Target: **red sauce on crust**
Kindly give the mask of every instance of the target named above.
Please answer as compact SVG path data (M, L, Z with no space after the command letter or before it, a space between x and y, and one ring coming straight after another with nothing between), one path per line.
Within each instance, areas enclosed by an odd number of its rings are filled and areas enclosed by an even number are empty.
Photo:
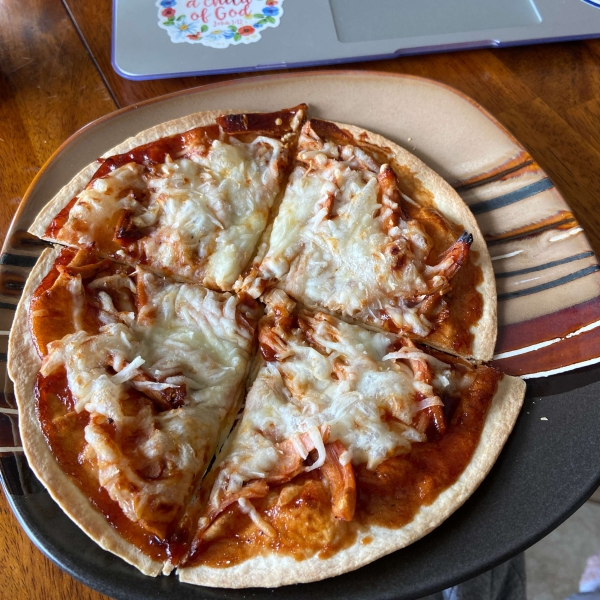
M342 146L349 144L358 146L380 164L390 164L398 184L398 189L418 204L400 198L398 202L397 216L418 221L433 243L432 249L427 259L427 264L432 266L440 262L442 255L456 242L463 232L463 227L450 222L435 207L435 199L433 195L410 169L390 157L394 154L390 148L378 147L368 142L366 138L356 138L348 131L332 123L318 119L310 119L310 125L314 132L322 138ZM432 304L439 307L430 320L434 327L426 339L428 343L445 347L452 351L468 356L472 354L474 335L471 331L483 316L484 300L480 292L475 288L483 282L483 272L476 262L476 253L469 251L466 259L458 271L449 281L450 289ZM386 330L397 334L398 328L386 312L382 309L377 315ZM399 259L397 268L401 268L403 260Z
M293 121L298 111L307 109L306 105L302 104L293 108L271 113L257 113L222 115L216 118L218 123L194 128L182 133L164 137L137 147L128 152L104 158L97 159L99 166L87 185L88 188L95 180L106 176L116 169L132 162L150 169L157 165L165 163L167 155L173 160L189 156L192 152L206 154L213 141L221 138L225 139L229 135L237 137L246 142L250 142L259 135L268 135L274 137L281 137L290 132ZM73 198L52 221L44 234L48 237L56 240L60 230L68 220L69 214L78 198Z
M257 510L276 532L275 538L265 535L237 505L230 506L213 524L187 564L202 564L215 567L230 566L266 552L276 551L300 560L316 555L324 559L355 543L359 533L372 524L396 529L410 522L421 506L431 504L440 493L455 482L468 464L478 443L490 403L496 391L500 375L495 369L483 366L476 369L473 383L460 398L444 398L447 426L446 434L438 440L413 445L409 454L387 459L374 471L368 471L364 465L355 468L357 496L355 517L350 522L336 519L331 510L331 492L319 470L297 476L289 483L272 487L267 497L252 501ZM74 401L67 384L66 373L64 368L47 377L38 374L35 386L36 411L45 437L59 465L120 534L147 555L157 560L170 559L175 563L184 557L195 529L195 520L187 516L163 528L163 534L158 537L153 529L129 520L118 505L98 483L98 475L94 460L85 454L84 430L90 418L86 411L75 413ZM83 273L126 268L100 261L89 253L64 248L55 264L33 295L32 306L42 313L33 318L33 330L45 344L65 334L44 312L56 301L63 273ZM132 390L123 406L124 413L136 414L140 404L150 402L142 393ZM302 321L287 313L276 315L284 327L296 327ZM90 330L100 324L87 303ZM110 423L105 423L105 431L112 436L117 435ZM252 313L258 306L248 299L245 307ZM269 345L261 344L260 349L271 360Z
M53 219L48 227L45 232L45 236L55 240L59 232L68 220L69 214L72 208L75 204L77 200L77 197L73 197L69 202Z
M491 367L476 367L473 383L460 397L443 398L447 429L444 435L424 443L414 443L409 453L387 459L371 472L363 464L355 467L357 497L354 518L350 522L335 518L331 509L331 492L319 470L299 475L284 485L272 486L268 496L252 501L257 511L275 531L274 537L265 533L235 503L228 507L213 523L185 566L202 565L219 568L233 566L258 555L275 552L301 560L314 556L326 558L351 545L370 525L397 529L411 522L422 506L431 505L441 493L456 482L471 460L480 438L501 374ZM122 537L156 560L171 559L174 564L184 557L195 524L187 521L173 522L160 538L147 528L128 519L119 506L99 484L96 463L85 454L84 430L90 418L86 410L76 414L64 369L46 377L38 374L35 386L36 411L43 433L58 464ZM166 155L178 159L192 148L198 151L223 135L250 135L269 132L269 119L277 119L277 134L289 129L293 114L284 112L271 115L236 115L219 117L218 124L197 128L141 146L127 153L100 160L100 166L89 183L132 161L150 169L166 160ZM63 269L73 262L77 252L65 248L32 297L30 313L30 326L39 354L45 356L48 343L74 331L72 294L60 280ZM468 354L474 341L470 330L483 315L483 299L476 288L484 279L471 254L451 283L452 290L444 297L449 305L449 314L437 324L427 341L448 344L457 352ZM462 232L429 206L403 205L409 218L417 218L435 243L430 259L432 265ZM345 143L358 143L346 132L330 124L314 120L317 132ZM45 235L55 237L67 221L75 198L53 220ZM98 330L99 320L94 305L86 301L83 328L91 333ZM121 238L125 244L138 238L138 231L121 215ZM265 340L258 347L265 361L277 361L276 351ZM133 390L129 398L132 408L148 399ZM115 437L115 430L107 422L106 431ZM94 263L92 258L77 266ZM248 301L249 310L256 308Z
M292 482L273 488L266 497L252 502L259 514L275 529L276 535L271 537L262 532L237 505L231 505L208 529L202 542L184 566L202 565L215 568L226 568L263 554L274 552L302 560L315 555L325 559L355 543L358 534L371 525L397 529L411 522L421 507L432 504L440 493L455 483L469 463L480 439L487 413L501 377L497 370L484 366L476 368L476 376L471 386L460 398L444 398L448 424L446 435L436 441L413 444L410 453L385 460L372 472L363 465L355 468L358 497L354 519L348 522L334 518L331 509L331 495L317 470L297 477Z
M149 556L160 561L170 559L175 564L187 550L187 532L178 526L181 513L168 524L160 520L143 524L131 521L98 481L98 471L95 457L86 454L85 429L91 418L87 411L76 412L74 399L68 386L66 371L64 367L47 376L38 373L34 389L36 413L43 433L52 453L60 467L121 536ZM97 289L86 286L96 278L117 273L132 274L132 269L106 260L102 260L89 251L64 248L31 297L29 315L32 336L41 358L47 354L48 344L76 331L73 319L73 296L68 286L77 275L83 287L80 309L84 329L91 334L97 333L102 324L99 318ZM151 398L131 387L126 396L119 399L124 416L134 416L149 407L154 415L161 410ZM104 431L119 444L125 456L134 453L139 440L139 431L125 428L117 432L110 420L100 425ZM260 311L258 303L248 296L240 302L239 324L253 332ZM128 303L136 307L136 299L129 290L121 289L120 294L129 294ZM142 479L156 477L151 473L137 472ZM117 308L120 300L115 296L112 300ZM112 290L104 288L100 291L112 294ZM138 286L138 292L144 290L143 286ZM154 514L162 507L156 506ZM164 510L171 509L166 504Z
M85 446L84 429L89 421L89 413L84 410L78 414L74 410L74 401L67 384L66 371L57 371L47 378L38 373L35 388L36 412L45 437L54 457L61 468L73 481L89 500L93 507L99 511L123 538L133 544L147 555L157 560L166 560L168 545L140 525L129 520L124 514L118 504L111 499L107 491L99 485L97 470L93 461L87 460L84 453Z

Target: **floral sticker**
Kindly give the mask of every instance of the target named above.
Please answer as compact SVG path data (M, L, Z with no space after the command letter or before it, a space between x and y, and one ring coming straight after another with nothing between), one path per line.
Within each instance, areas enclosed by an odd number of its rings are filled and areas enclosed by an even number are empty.
M173 43L198 43L215 48L225 48L232 45L253 43L261 39L261 30L270 27L278 27L283 12L282 5L284 0L157 0L159 26L167 31Z

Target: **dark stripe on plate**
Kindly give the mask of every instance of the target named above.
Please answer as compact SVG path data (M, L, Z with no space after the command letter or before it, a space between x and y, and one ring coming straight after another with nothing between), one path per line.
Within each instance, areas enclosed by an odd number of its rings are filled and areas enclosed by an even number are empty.
M560 221L551 223L540 227L525 231L517 234L496 239L486 240L487 247L501 244L536 235L543 232L551 229L555 229L559 230L560 227L573 223L573 227L579 226L574 217L572 217Z
M9 304L11 303L0 302L0 309L13 310L13 311L16 310L17 306L18 305Z
M52 243L41 239L33 235L26 231L21 229L14 232L9 239L8 242L12 247L18 249L37 250L41 253L44 248L51 247Z
M598 358L600 354L600 327L591 330L542 348L523 354L493 361L492 364L508 374L517 376L548 371L573 365Z
M514 298L520 297L536 293L559 286L589 275L600 270L600 265L593 265L584 269L550 282L529 288L513 292L498 295L498 301L508 300Z
M533 267L502 273L495 274L496 279L506 278L514 276L521 275L543 270L582 259L595 256L591 250L583 253L547 263Z
M455 186L455 190L460 191L464 191L490 183L500 179L507 175L520 170L534 163L535 162L531 159L524 162L490 176L482 179L473 183L461 185L460 184Z
M18 415L14 414L2 413L0 415L0 447L13 448L21 445L21 441L18 428Z
M469 206L470 210L476 215L491 211L517 202L547 190L555 187L548 177L544 179L504 195L490 200L479 202Z
M577 389L582 388L600 381L600 371L598 362L582 367L575 364L570 366L563 372L548 376L528 379L527 384L526 399L535 399L572 392Z
M559 337L562 338L584 326L600 320L600 303L596 297L585 302L528 320L498 327L498 339L496 347L496 353L505 352L521 348Z
M14 266L32 268L36 263L39 257L35 256L30 256L11 254L5 253L0 256L0 264Z
M7 354L5 353L0 353L0 362L7 362Z
M20 475L21 471L18 464L18 458L12 454L6 454L0 457L0 469L2 473L2 479L5 491L12 496L17 495L24 495L25 493Z
M25 284L25 280L20 280L13 276L10 280L10 275L6 277L6 281L2 281L2 274L0 271L0 286L9 292L18 291L23 291Z

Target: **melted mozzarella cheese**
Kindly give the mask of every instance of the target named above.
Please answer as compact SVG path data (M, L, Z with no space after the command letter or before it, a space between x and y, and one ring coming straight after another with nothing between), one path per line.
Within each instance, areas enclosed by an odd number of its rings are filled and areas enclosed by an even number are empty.
M106 313L114 318L93 336L81 330L49 344L49 353L42 366L42 374L48 375L64 365L77 412L88 411L91 422L85 427L86 452L97 464L100 483L132 521L168 522L175 518L191 492L191 487L204 470L215 449L221 430L236 407L239 388L244 377L251 347L252 334L237 324L237 297L212 292L197 285L172 283L138 268L138 286L143 286L148 299L144 311L152 313L152 318L123 320L112 304L104 299ZM153 411L150 399L133 408L127 397L132 389L159 391L182 386L187 390L183 406L171 410ZM89 284L88 289L107 288L110 277ZM111 277L123 286L124 275ZM144 374L142 382L134 379Z
M291 176L270 237L268 250L255 271L239 287L257 298L268 282L275 280L278 286L309 307L322 308L382 326L380 311L384 310L399 328L423 336L429 333L432 325L417 311L415 300L424 298L431 286L427 279L425 260L433 245L417 221L400 221L392 228L386 227L393 208L381 203L382 189L378 179L379 168L374 161L358 148L347 146L340 151L336 145L325 142L319 150L302 150L316 143L303 136L298 157L310 164L297 166Z
M282 144L269 138L260 137L250 144L243 144L234 140L229 145L215 140L206 156L193 155L192 160L182 159L162 165L160 175L147 181L152 192L148 212L153 214L154 219L147 218L146 223L157 230L140 242L153 267L173 269L173 264L183 263L184 269L177 272L186 277L194 277L197 263L205 266L204 283L229 290L250 259L259 237L266 225L268 214L279 188L279 164L282 154Z
M229 144L215 139L206 154L192 153L189 158L168 159L148 173L139 165L130 163L93 182L79 197L58 237L60 241L80 246L95 243L100 250L126 261L142 255L152 268L221 289L229 290L252 256L260 236L266 225L270 209L279 190L282 164L285 152L282 142L266 137L259 137L249 144L232 139ZM117 250L111 232L103 231L107 223L116 223L121 210L130 211L132 224L144 234L138 241ZM137 201L131 191L143 194L143 201Z
M307 455L305 433L318 453L317 468L322 454L318 443L339 441L345 446L344 461L356 464L366 463L368 469L374 469L386 458L409 451L413 442L425 441L425 436L412 426L415 415L422 408L418 401L421 384L407 365L395 360L389 349L397 339L391 335L369 331L322 314L310 315L301 311L299 316L310 329L309 335L302 334L301 328L293 330L284 337L285 355L281 360L263 363L247 397L245 411L223 454L211 496L212 507L216 510L224 494L237 494L245 483L257 479L268 479L271 473L280 473L287 452L296 452L303 460ZM449 376L449 366L432 358L430 362L436 378L434 386L440 395L449 388L442 379ZM267 303L281 300L282 292L276 291L267 296ZM414 348L414 357L429 356Z
M147 187L142 176L143 168L135 163L130 163L113 171L105 177L94 180L87 188L80 193L75 204L70 210L68 219L57 235L57 240L69 244L80 247L87 247L95 243L104 242L107 236L106 225L115 221L116 214L122 210L137 210L140 205L128 192L142 193ZM109 237L112 241L112 232L108 232Z

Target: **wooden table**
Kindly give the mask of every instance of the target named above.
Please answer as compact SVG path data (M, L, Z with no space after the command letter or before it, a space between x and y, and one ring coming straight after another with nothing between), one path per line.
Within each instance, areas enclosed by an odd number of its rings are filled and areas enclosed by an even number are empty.
M59 145L81 126L116 109L179 90L248 75L227 75L134 82L120 78L110 65L111 0L3 0L0 16L0 158L3 172L0 181L0 239L4 239L11 219L31 180ZM596 253L600 254L600 47L600 40L401 58L393 60L351 64L347 68L418 75L442 81L473 97L515 134L555 182L586 231ZM73 598L95 600L105 597L76 582L43 556L27 538L0 493L0 596L15 599L54 599Z

